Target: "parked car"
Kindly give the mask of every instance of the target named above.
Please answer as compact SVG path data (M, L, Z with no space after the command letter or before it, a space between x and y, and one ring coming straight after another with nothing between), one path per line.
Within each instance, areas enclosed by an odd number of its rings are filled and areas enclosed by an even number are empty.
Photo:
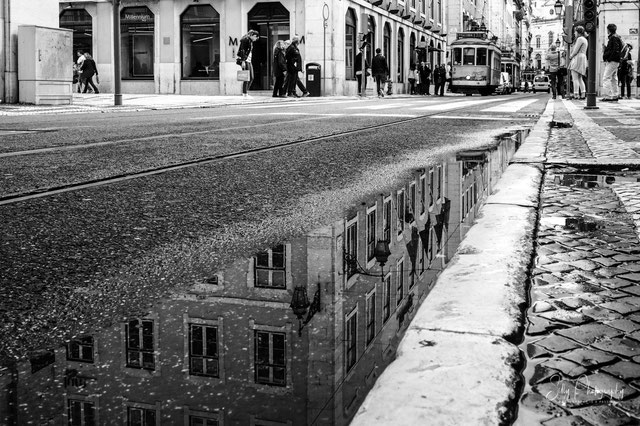
M496 89L495 93L500 94L509 94L513 92L513 88L509 73L503 72L501 72L500 77L500 81L498 86Z
M545 91L550 94L550 79L548 75L538 75L534 77L533 84L533 93L536 93L538 91Z

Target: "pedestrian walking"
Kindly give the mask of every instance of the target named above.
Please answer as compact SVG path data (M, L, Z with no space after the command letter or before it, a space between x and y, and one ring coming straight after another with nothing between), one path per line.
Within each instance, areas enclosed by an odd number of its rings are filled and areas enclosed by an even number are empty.
M631 83L633 79L633 63L631 53L632 47L630 43L626 43L620 56L620 64L618 70L618 79L620 83L620 99L625 98L625 89L626 87L627 98L630 99L631 97Z
M366 56L366 52L364 46L359 49L359 53L356 55L354 68L357 80L358 94L360 97L362 94L362 84L364 81L364 88L366 92L367 81L367 77L371 75L370 68L370 64ZM362 68L362 65L363 51L365 55L364 73ZM363 74L365 75L363 79Z
M286 90L284 86L286 73L285 44L283 40L279 40L274 44L273 59L273 73L275 80L274 82L273 97L286 97Z
M444 88L446 80L446 69L444 65L441 64L436 66L433 72L434 76L434 81L435 87L434 92L434 96L444 96Z
M241 37L239 44L236 61L237 65L241 66L241 70L249 70L249 81L242 81L242 97L248 97L248 91L254 79L254 72L252 64L252 51L254 42L258 40L260 34L255 30L250 30L248 33Z
M566 56L566 52L562 51L560 55L560 61L557 76L557 94L563 98L565 97L565 81L567 74Z
M421 88L421 94L426 95L430 95L430 87L431 83L432 71L428 62L421 62L420 78L422 90Z
M77 54L77 59L75 62L75 69L77 73L78 77L77 82L77 93L81 93L82 91L83 83L80 78L81 71L82 65L85 60L85 56L83 51L78 49Z
M588 44L585 34L584 26L576 26L574 33L575 40L570 53L570 61L568 69L571 71L571 76L573 84L573 97L576 99L585 99L586 95L586 89L583 77L586 77L587 63L586 50L587 52Z
M447 92L450 92L451 90L452 78L452 67L451 62L448 62L445 68L446 68L446 78L447 88Z
M549 70L550 84L552 92L552 99L557 99L557 85L558 71L560 63L560 53L556 48L555 44L551 44L550 49L546 55L546 60Z
M408 74L408 79L410 86L409 90L411 95L417 94L416 93L416 78L418 73L416 70L416 65L412 63L411 65L410 63L410 68Z
M616 34L617 26L614 24L607 24L608 42L604 47L603 56L605 63L602 80L603 78L602 88L604 97L600 101L610 101L608 102L618 101L618 79L617 74L621 58L621 53L623 49L623 43L620 37Z
M296 85L303 91L302 96L304 97L309 96L309 93L304 85L299 79L299 75L302 71L302 58L298 47L299 43L299 36L293 36L291 42L286 49L285 55L287 71L287 96L295 97L299 97L296 93Z
M389 69L388 65L387 60L382 54L380 48L376 48L376 55L372 61L372 74L376 82L376 86L378 97L384 97L384 85L386 80L389 73Z
M99 77L97 67L94 61L89 53L84 53L85 59L82 64L81 71L80 80L84 82L84 88L83 93L86 93L90 85L95 94L99 94L99 90L93 81L93 76L96 75L96 81L99 85Z

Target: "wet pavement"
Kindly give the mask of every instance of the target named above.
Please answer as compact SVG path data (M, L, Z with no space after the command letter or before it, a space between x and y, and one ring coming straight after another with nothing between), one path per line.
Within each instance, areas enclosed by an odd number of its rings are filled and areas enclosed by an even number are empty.
M577 102L555 102L554 120L572 126L551 128L547 151L548 161L541 196L535 263L530 284L530 305L527 311L527 325L522 349L526 356L523 397L520 402L517 425L640 425L640 246L638 237L640 189L636 140L639 126L629 133L629 114L638 117L637 103L604 106L599 110L584 111Z

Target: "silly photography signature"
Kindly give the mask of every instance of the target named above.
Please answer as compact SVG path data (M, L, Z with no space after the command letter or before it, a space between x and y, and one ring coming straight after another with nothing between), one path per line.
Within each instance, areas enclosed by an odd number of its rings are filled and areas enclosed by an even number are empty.
M555 389L548 391L544 396L551 401L555 402L563 406L572 405L579 405L589 401L594 404L598 401L607 402L612 399L620 400L624 398L625 390L619 388L617 383L611 388L601 388L589 382L589 376L585 375L579 376L575 382L564 380L560 374L551 377L550 384L555 385Z

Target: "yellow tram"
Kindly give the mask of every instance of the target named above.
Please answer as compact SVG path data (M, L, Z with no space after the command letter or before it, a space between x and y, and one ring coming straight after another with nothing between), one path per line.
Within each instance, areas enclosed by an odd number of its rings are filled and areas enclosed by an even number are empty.
M459 32L455 41L451 43L452 61L452 72L451 92L456 93L463 93L469 96L475 93L483 95L490 95L500 85L501 59L501 51L495 42L495 38L489 39L486 31Z

